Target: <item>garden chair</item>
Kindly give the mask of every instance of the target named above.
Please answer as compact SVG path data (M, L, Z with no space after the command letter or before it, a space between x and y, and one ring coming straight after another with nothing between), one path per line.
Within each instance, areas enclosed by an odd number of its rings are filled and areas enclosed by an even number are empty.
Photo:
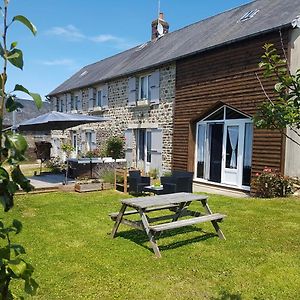
M130 171L129 172L128 182L129 184L129 189L128 191L129 193L140 194L144 191L144 187L149 186L150 186L150 177L142 176L140 170L132 170Z
M164 176L160 178L161 183L163 186L163 190L165 194L173 193L184 192L192 193L193 178L193 174L192 172L182 171L173 171L171 176Z

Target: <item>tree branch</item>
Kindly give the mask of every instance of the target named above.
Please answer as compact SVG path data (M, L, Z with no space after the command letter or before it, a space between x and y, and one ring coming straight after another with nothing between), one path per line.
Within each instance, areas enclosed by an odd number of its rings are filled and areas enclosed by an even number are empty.
M261 80L256 72L255 73L256 77L260 84L261 88L264 93L266 97L273 106L274 106L274 104L270 97L268 95Z

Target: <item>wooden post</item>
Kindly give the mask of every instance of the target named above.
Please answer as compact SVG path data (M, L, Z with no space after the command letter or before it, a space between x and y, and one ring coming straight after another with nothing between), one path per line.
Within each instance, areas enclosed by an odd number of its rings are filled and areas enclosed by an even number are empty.
M123 174L124 180L124 193L127 193L127 170L125 169Z

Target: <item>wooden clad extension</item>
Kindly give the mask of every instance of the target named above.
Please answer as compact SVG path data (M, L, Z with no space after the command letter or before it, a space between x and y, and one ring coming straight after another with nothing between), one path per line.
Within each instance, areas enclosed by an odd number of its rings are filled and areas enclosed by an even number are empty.
M173 143L173 169L194 170L195 134L197 121L201 120L205 114L220 102L231 106L251 116L256 112L258 106L265 98L259 82L256 77L255 73L259 74L268 94L272 95L274 88L274 82L263 79L262 73L257 66L264 51L262 48L265 43L274 43L277 49L282 49L279 31L277 31L228 45L183 59L177 62L176 89ZM260 171L266 166L278 169L283 171L284 139L279 132L254 129L252 175ZM284 47L287 53L288 43L288 30L282 33Z

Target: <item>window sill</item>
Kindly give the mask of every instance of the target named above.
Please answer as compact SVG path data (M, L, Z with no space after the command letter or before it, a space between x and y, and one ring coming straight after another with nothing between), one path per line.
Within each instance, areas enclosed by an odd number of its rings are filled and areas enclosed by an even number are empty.
M142 99L137 101L137 106L149 106L150 104L150 100L146 99Z

